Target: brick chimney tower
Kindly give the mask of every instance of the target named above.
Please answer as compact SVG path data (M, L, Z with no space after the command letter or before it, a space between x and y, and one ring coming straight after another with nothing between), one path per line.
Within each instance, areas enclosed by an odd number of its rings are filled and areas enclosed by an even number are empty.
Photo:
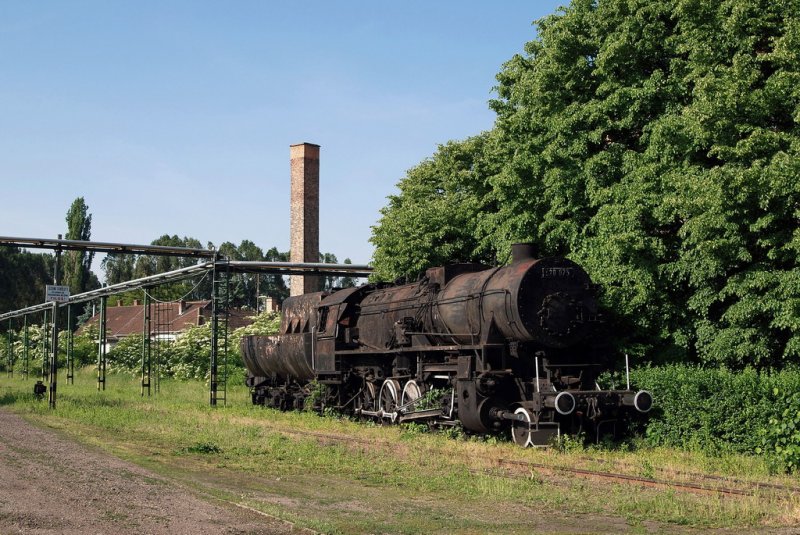
M290 145L291 185L290 210L290 262L319 262L319 158L320 146L308 143ZM318 277L311 275L292 275L290 279L290 291L292 296L320 291Z

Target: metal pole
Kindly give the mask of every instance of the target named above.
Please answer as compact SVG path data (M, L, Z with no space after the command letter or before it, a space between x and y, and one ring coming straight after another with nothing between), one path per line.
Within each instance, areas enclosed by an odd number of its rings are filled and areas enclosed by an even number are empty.
M106 368L106 297L101 297L100 302L100 312L98 346L98 359L97 366L98 370L97 375L97 387L98 391L105 390L105 384L106 378L105 374Z
M26 314L24 317L23 346L23 379L27 380L29 373L29 341L28 318Z
M6 372L9 377L14 377L14 357L13 342L11 339L11 320L8 320L8 344L6 354L6 359L7 363Z
M67 380L68 384L74 384L74 335L73 328L72 305L67 305L67 349L66 347L67 354Z
M51 355L49 375L50 379L49 405L51 409L55 409L56 405L57 377L58 351L58 301L52 302L52 322ZM60 282L60 267L61 249L57 248L55 252L54 273L53 279L54 285L58 286ZM62 236L60 233L57 238L61 240Z
M9 319L8 326L7 357L7 373L8 377L13 377L13 352L12 329L12 321L13 320Z
M52 354L50 364L50 382L49 405L51 409L55 409L56 405L57 375L58 342L58 303L54 301L52 305L53 312L52 347Z
M155 325L153 337L150 348L151 352L151 360L154 353L155 357L153 360L154 366L154 373L153 377L154 381L154 394L160 394L160 376L161 368L162 346L162 316L163 308L156 298L153 307L155 314Z
M226 406L227 402L227 387L228 355L228 340L229 318L226 317L226 319L223 323L224 332L223 333L223 349L222 372L222 394L223 405ZM227 297L229 289L228 282L228 274L226 274L226 295ZM225 309L225 313L227 317L229 304L226 297Z
M42 364L41 372L41 376L42 380L47 380L47 368L48 352L47 343L48 335L47 337L48 329L48 317L47 310L44 310L43 315L43 323L41 333Z
M629 358L627 353L625 354L626 374L627 390L630 390L630 385L629 364Z

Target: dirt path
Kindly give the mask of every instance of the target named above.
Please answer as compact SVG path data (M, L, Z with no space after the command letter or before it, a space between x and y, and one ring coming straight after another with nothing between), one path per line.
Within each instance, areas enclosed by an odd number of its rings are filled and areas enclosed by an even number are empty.
M154 473L71 440L53 431L38 429L12 413L0 409L0 535L20 533L33 534L271 534L297 533L290 525L254 512L223 503L210 503Z

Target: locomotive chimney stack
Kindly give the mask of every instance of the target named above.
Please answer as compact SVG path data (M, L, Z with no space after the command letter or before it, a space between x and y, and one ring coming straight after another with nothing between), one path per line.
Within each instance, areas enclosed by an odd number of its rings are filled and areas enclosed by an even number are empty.
M516 243L512 245L512 264L516 264L520 262L537 258L539 253L536 244L530 243Z
M319 256L319 163L320 145L307 143L290 145L291 185L290 210L290 261L296 263L316 263L320 261ZM312 275L292 275L290 279L290 291L292 296L319 291L319 277Z

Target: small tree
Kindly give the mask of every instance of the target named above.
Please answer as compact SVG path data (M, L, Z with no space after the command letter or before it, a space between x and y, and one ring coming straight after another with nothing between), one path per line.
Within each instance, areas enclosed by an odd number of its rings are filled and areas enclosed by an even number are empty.
M64 255L64 274L63 278L64 284L70 287L71 294L80 293L89 289L91 266L94 253L86 251L66 251ZM89 241L91 236L91 223L92 217L85 202L83 197L78 197L73 202L66 215L67 228L66 239Z

